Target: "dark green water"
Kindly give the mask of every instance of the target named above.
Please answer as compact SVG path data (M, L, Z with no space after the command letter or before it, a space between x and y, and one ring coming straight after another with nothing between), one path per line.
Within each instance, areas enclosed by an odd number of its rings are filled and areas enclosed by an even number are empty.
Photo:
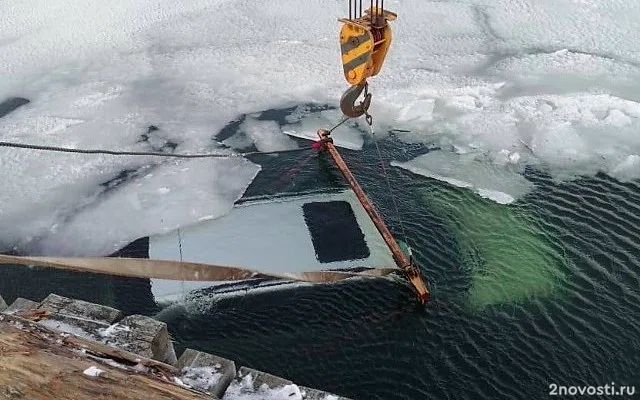
M570 386L611 384L640 386L640 183L621 183L604 175L557 184L541 171L528 170L526 177L537 185L534 191L514 204L499 207L467 191L387 166L402 216L397 218L373 144L367 143L363 152L341 151L396 236L403 239L402 219L409 244L431 285L434 299L425 310L414 309L412 292L402 281L367 280L252 295L216 301L207 299L162 313L180 350L190 347L219 354L242 364L288 378L297 383L358 399L548 399L551 384ZM157 310L137 294L146 282L58 272L44 274L16 269L1 272L0 292L11 300L17 295L37 300L50 292L126 307L126 311L154 314ZM308 153L253 159L265 167L246 195L345 185L328 160ZM391 160L404 161L428 150L424 147L403 145L392 138L380 143L386 164Z

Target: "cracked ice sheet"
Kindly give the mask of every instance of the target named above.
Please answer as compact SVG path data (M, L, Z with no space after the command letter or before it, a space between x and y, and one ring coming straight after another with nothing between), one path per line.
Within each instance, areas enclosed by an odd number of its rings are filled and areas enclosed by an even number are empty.
M242 159L175 160L152 157L117 157L101 155L80 155L4 149L0 155L0 169L5 189L0 196L0 223L14 228L3 232L0 243L30 254L80 255L106 255L140 237L169 230L206 218L214 218L225 214L242 194L259 170L258 166ZM32 103L34 107L24 107L0 120L0 136L4 140L79 148L100 148L122 150L151 151L150 145L139 142L148 125L132 111L138 106L123 86L96 82L61 88ZM208 129L193 122L170 120L161 125L162 132L154 136L170 136L170 140L179 143L176 152L223 152L206 143L211 141ZM119 188L107 192L100 184L115 178L122 170L144 171Z
M177 152L212 151L212 136L237 115L308 102L336 104L346 86L339 62L336 17L346 14L343 1L309 0L302 7L298 1L286 0L268 5L247 0L191 0L177 3L161 0L106 4L93 0L80 4L67 0L45 3L28 0L0 3L4 23L0 25L0 99L16 95L32 101L0 120L0 138L47 144L143 151L150 146L136 142L149 124L157 125L165 139L178 143ZM638 126L634 100L640 88L637 83L638 1L625 2L504 0L461 3L388 1L387 6L400 15L394 25L394 42L381 74L370 80L374 101L371 108L377 133L389 126L414 130L402 139L429 142L436 141L480 156L489 167L505 168L494 162L502 154L520 154L519 165L550 163L559 176L594 170L593 165L630 180L638 176L638 144L631 134ZM258 167L238 160L236 165L214 163L181 175L186 182L170 188L163 179L178 175L185 164L162 163L162 171L145 181L148 193L159 190L154 215L140 214L134 185L123 185L105 198L99 198L97 186L125 169L136 169L159 160L61 155L3 149L0 155L2 180L5 186L0 204L0 224L17 228L0 236L0 243L13 245L20 240L42 243L47 250L57 248L51 227L62 240L91 235L87 251L102 251L139 232L151 233L225 212L208 201L218 196L227 208L251 180ZM103 234L96 226L85 232L93 215L102 215L100 222L109 224L109 215L119 215ZM517 84L532 79L545 83L530 94ZM598 70L578 86L568 86L566 76L577 77ZM215 185L208 185L205 177L214 168L220 175ZM551 54L569 48L568 57ZM80 252L68 243L64 251ZM123 234L115 240L116 223ZM605 92L593 94L592 85ZM457 165L456 157L450 157L451 166Z
M334 95L326 92L335 78L326 61L335 50L332 25L338 12L338 3L332 5L335 13L327 12L325 1L308 2L303 9L292 0L276 6L266 6L247 1L195 0L178 4L164 0L104 5L90 0L81 5L65 0L43 5L29 0L19 3L0 3L0 14L7 23L0 25L0 99L20 95L32 101L0 120L0 139L79 148L104 148L116 150L151 150L150 145L138 141L150 124L160 128L157 134L177 144L176 152L218 151L211 139L219 129L239 115L304 101L325 101L336 96L343 82L333 83ZM135 238L167 230L224 214L252 181L259 167L245 160L170 161L150 158L69 155L5 149L0 154L3 193L0 197L0 224L13 227L0 236L1 248L13 247L30 254L82 255L105 254ZM108 192L99 186L127 169L144 172ZM282 139L253 135L257 145L266 147L293 144L282 132ZM221 27L239 33L230 38L221 35ZM291 54L290 62L283 62L282 54Z
M605 94L589 94L529 96L521 96L502 101L495 93L500 89L496 86L496 92L467 89L436 100L433 115L433 129L441 131L427 136L430 142L440 146L441 150L429 153L407 162L393 164L420 174L443 180L455 180L462 186L505 193L516 199L526 194L531 187L519 173L525 165L535 165L547 169L556 179L571 179L578 175L594 175L601 170L621 180L640 179L640 170L637 159L640 152L640 138L636 133L640 128L640 104ZM477 164L476 168L469 167L470 158ZM416 134L406 138L415 142ZM478 174L483 169L487 175Z
M484 36L484 43L476 48L477 52L488 56L454 69L444 62L438 69L430 66L405 72L415 76L415 80L425 84L390 93L373 106L386 105L376 115L383 113L396 122L391 127L409 129L413 132L398 135L404 141L439 145L451 154L439 157L433 152L406 163L394 163L418 173L466 186L505 193L509 196L487 194L501 202L507 202L511 194L524 195L530 186L519 173L524 165L533 165L546 169L559 179L571 179L577 175L592 175L601 170L621 180L640 179L640 143L635 134L640 126L638 111L640 96L640 56L636 44L640 26L632 16L640 12L640 2L604 2L590 1L538 2L517 0L506 2L477 2L463 6L474 12L458 14L481 32L473 34L466 22L459 32L463 37L477 35ZM414 59L441 59L439 47L427 45ZM437 20L432 28L437 36L452 33L446 21ZM480 176L466 164L471 156L488 175ZM452 38L450 49L453 53L460 50ZM462 52L470 52L469 47L462 46ZM471 153L467 158L458 153Z
M640 56L637 45L640 35L640 31L637 16L639 5L637 0L626 1L620 0L603 1L599 0L480 0L475 4L481 4L490 18L492 31L497 37L504 40L504 45L513 48L546 49L556 48L558 50L563 48L576 49L590 53L600 53L640 62Z
M99 201L95 201L77 211L66 219L65 223L52 229L48 235L35 242L32 248L43 254L61 254L67 256L77 256L88 253L93 254L108 254L122 247L133 240L146 235L151 231L164 233L173 230L192 222L221 217L231 210L234 202L239 198L258 171L258 167L245 160L231 159L205 159L189 161L177 160L164 164L133 180L125 190L116 190L102 195Z
M248 116L245 121L240 126L239 131L245 136L250 139L257 149L259 151L265 152L283 150L289 150L298 148L297 143L287 136L283 134L279 125L274 121L260 121Z
M500 202L508 202L509 197L519 198L527 192L524 179L513 165L534 165L547 170L557 179L571 179L578 175L593 175L601 171L621 180L640 179L640 142L636 133L640 127L639 70L634 61L621 61L596 55L561 50L556 52L525 55L521 57L506 58L487 70L501 79L500 83L451 88L440 88L406 103L400 110L397 127L412 129L412 133L400 134L401 139L408 142L427 142L441 146L443 150L453 152L450 156L438 158L434 154L422 156L407 163L394 163L416 173L474 188L508 194L504 196L484 195ZM486 170L487 176L477 176L476 170L467 168L466 157L458 157L453 153L472 153L476 161L485 160L481 168ZM504 164L504 155L510 158L509 162ZM503 175L502 181L494 178Z
M406 163L392 162L393 166L404 168L414 173L443 181L455 186L469 188L473 190L482 197L490 199L501 204L507 204L529 192L533 185L519 174L516 166L518 153L502 153L501 168L495 167L491 163L472 153L458 154L452 152L434 151L418 157Z

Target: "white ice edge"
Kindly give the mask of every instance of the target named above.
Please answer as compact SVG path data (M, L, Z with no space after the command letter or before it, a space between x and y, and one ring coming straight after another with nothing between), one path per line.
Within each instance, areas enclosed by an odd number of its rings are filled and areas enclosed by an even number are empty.
M509 204L533 189L533 185L522 176L514 166L496 165L477 158L474 153L464 152L460 154L451 152L432 151L407 162L392 162L390 165L405 169L413 173L441 181L451 185L472 190L481 197L486 198L500 204Z

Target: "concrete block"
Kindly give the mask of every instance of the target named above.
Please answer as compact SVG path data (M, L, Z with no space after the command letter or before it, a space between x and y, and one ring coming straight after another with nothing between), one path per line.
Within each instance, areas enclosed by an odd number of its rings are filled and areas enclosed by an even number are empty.
M236 377L228 387L223 399L232 399L246 397L250 398L281 399L301 400L302 396L298 386L288 380L260 371L244 367L241 367L238 371Z
M351 399L344 397L328 393L327 392L302 386L299 386L302 396L302 400L351 400Z
M38 308L45 311L52 313L58 313L62 310L74 300L54 294L50 294L40 303Z
M187 349L177 362L176 366L181 372L180 379L186 384L194 388L211 394L219 398L222 398L226 390L236 375L236 367L233 361L220 357L191 349Z
M149 358L172 365L175 365L177 361L173 344L170 339L166 324L148 317L140 315L132 315L124 318L118 323L111 326L106 330L102 332L103 337L106 344Z
M122 317L122 313L118 310L110 307L68 298L54 294L51 294L38 305L38 310L47 311L51 315L37 323L50 329L72 334L86 339L95 340L99 340L103 332L114 322Z
M238 371L238 378L243 378L251 374L254 388L258 388L264 384L271 388L281 387L294 384L291 381L274 375L261 371L245 367L241 367Z
M36 309L38 307L39 303L27 299L21 298L17 298L8 308L3 311L3 313L8 314L14 314L19 311Z
M241 366L236 377L227 390L226 395L223 399L240 397L244 395L251 396L257 398L311 400L350 400L345 398L322 391L299 386L286 379L260 371Z
M71 299L54 294L51 294L40 303L38 309L48 311L52 313L75 317L78 317L104 324L108 326L112 324L123 317L122 311L113 308L80 300Z
M7 309L7 305L3 298L0 295L0 312L5 311L3 310Z

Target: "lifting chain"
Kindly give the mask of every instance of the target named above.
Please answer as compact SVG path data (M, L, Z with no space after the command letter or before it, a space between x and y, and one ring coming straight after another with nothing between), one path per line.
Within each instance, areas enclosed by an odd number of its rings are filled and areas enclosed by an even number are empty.
M372 117L368 112L365 112L365 119L370 128L372 129L373 118Z
M366 84L364 90L364 96L365 100L362 103L364 109L365 119L367 123L371 128L373 120L372 117L368 112L368 105L367 103L367 107L364 107L366 99L369 98L368 88L368 84Z

